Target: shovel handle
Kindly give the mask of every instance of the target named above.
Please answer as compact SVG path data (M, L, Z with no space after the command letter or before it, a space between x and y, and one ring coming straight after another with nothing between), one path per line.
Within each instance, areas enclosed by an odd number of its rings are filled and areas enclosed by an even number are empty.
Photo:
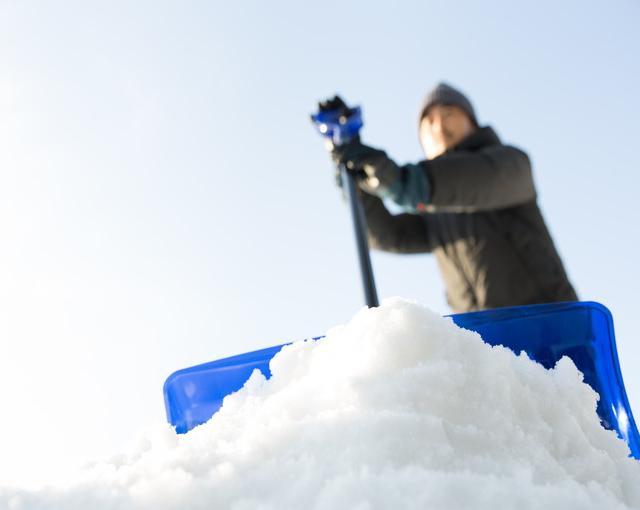
M366 221L357 192L357 185L355 181L355 177L347 170L344 164L340 164L340 169L342 181L346 187L353 225L363 287L367 306L371 308L379 305L372 267L368 243Z

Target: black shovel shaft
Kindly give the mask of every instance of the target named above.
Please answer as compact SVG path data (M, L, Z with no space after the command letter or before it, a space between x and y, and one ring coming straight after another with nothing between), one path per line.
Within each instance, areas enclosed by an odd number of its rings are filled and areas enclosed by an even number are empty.
M355 177L346 169L344 165L340 165L340 171L342 176L342 180L347 189L348 198L351 212L358 256L365 298L366 303L368 307L377 307L379 304L375 284L369 250L367 234L367 227L365 218L357 192L357 185L355 181Z

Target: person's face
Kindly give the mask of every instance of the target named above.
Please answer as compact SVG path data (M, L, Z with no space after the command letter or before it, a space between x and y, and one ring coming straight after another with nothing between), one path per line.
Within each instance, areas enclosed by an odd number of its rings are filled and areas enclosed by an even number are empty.
M432 159L442 154L448 149L458 144L476 129L469 116L460 108L456 106L440 105L434 105L429 110L427 115L421 120L419 130L420 141L427 159Z

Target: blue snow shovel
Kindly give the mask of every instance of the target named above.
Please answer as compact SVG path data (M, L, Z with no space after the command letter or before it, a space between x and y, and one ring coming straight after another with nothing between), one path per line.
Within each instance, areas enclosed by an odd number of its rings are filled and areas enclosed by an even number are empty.
M516 353L526 352L529 357L547 368L553 367L560 358L567 355L584 375L584 379L600 396L597 412L604 427L614 431L628 444L632 456L640 460L640 439L626 394L618 359L611 313L602 305L592 302L576 302L523 306L451 315L452 320L461 327L478 332L486 343L508 347ZM169 376L164 385L164 396L168 422L175 427L177 433L184 433L209 420L222 404L224 397L239 390L256 368L270 378L269 362L284 345L279 345L180 370ZM366 229L353 178L345 169L341 168L350 203L366 299L368 306L378 306L365 233ZM343 144L343 136L356 135L362 125L359 109L351 109L352 115L330 115L320 111L313 119L319 126L320 132Z
M461 327L478 332L486 343L508 347L517 353L524 351L532 359L551 369L562 356L568 356L584 375L584 379L600 396L597 411L603 426L614 431L626 441L633 457L640 459L640 439L626 394L618 359L611 313L603 305L592 302L574 302L523 306L451 315L454 322ZM224 397L240 389L255 368L270 378L269 361L284 345L279 345L176 371L168 378L164 386L164 395L167 417L178 433L185 433L208 420L221 407Z

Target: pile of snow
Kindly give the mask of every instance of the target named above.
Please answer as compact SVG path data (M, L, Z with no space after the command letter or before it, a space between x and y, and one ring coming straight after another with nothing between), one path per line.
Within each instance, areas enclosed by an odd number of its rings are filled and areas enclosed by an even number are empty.
M348 324L331 329L324 340L299 342L285 348L271 361L272 378L268 381L256 371L242 390L227 398L220 412L204 425L181 437L168 428L137 451L88 468L70 486L49 488L34 492L0 487L0 508L13 510L140 509L354 509L421 508L437 509L554 508L608 509L640 508L640 466L628 457L627 445L601 426L595 412L597 395L583 381L571 360L564 359L550 372L522 355L483 343L479 336L414 303L396 299L385 301L380 308L360 311Z

